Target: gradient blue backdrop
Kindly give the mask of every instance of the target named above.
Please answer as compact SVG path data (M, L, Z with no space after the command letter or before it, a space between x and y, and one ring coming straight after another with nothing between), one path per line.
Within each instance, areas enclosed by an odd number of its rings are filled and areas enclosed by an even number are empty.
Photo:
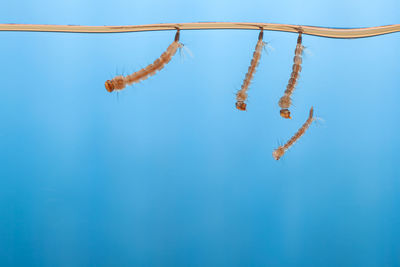
M310 52L305 54L302 76L294 96L293 121L281 120L277 103L288 82L297 35L288 33L266 32L265 39L273 48L264 53L250 90L248 113L234 109L235 95L247 70L257 39L258 31L228 30L182 31L181 40L194 54L194 58L177 56L157 75L116 95L105 91L104 82L117 74L128 74L150 63L161 54L172 41L175 32L152 32L103 35L83 34L0 32L1 87L0 108L0 266L400 266L400 172L399 165L400 33L364 39L343 40L304 36L304 44ZM27 0L23 1L3 1L0 6L1 23L67 24L88 25L125 25L205 21L266 22L338 27L364 27L399 23L400 1L350 1L346 0L324 1L137 1ZM278 163L270 155L279 142L285 142L305 120L312 105L325 122L311 127L304 137Z

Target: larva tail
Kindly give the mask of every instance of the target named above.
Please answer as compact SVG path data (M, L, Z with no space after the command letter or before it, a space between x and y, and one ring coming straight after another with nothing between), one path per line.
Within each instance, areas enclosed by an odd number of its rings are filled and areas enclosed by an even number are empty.
M273 151L272 155L275 160L279 160L292 145L300 138L301 138L314 120L313 116L314 112L313 107L311 107L308 118L304 124L302 126L288 141L285 145L280 146L276 149Z
M262 50L265 44L263 41L263 29L261 29L255 49L251 62L240 90L237 92L236 97L236 108L245 112L247 105L245 102L246 101L248 96L247 92L249 88L250 84L260 60L261 56Z
M175 54L178 48L182 47L182 45L179 41L180 35L180 31L178 28L175 36L174 41L161 56L157 59L151 64L144 68L132 74L125 76L125 77L121 75L117 76L111 80L107 80L105 83L105 87L108 92L112 92L115 90L122 90L128 85L139 82L148 78L153 75L158 71L162 69L172 58Z

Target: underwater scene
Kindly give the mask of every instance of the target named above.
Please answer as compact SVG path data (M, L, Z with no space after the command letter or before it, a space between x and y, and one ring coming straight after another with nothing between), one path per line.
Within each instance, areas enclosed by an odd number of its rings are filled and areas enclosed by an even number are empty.
M140 25L164 23L178 24L177 29L119 33L81 33L9 31L0 29L1 90L0 109L0 266L400 266L400 111L396 106L400 98L400 32L395 32L364 38L333 38L309 34L308 25L338 29L373 27L400 23L398 1L280 1L123 1L76 1L23 0L3 3L0 12L0 23L108 26ZM195 22L236 22L239 28L225 29L179 29L179 24ZM292 32L257 28L258 22L297 25ZM256 24L255 29L243 29L239 22Z

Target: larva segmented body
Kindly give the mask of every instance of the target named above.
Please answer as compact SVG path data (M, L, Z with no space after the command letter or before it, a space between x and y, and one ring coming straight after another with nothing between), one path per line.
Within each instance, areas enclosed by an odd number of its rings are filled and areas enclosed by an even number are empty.
M291 118L289 108L291 105L292 99L291 101L291 96L294 90L302 68L301 69L302 59L302 54L304 47L302 44L302 32L300 32L297 41L297 43L295 51L294 61L292 69L291 77L290 78L286 89L284 93L284 96L281 97L279 101L279 106L281 107L280 114L283 118Z
M122 90L128 85L139 82L148 78L153 75L158 71L165 67L166 64L170 61L177 51L177 50L183 46L179 41L180 33L179 28L177 30L174 41L161 56L157 59L151 64L144 68L132 74L125 76L120 75L115 77L111 80L107 80L105 83L106 90L109 92L116 90Z
M246 101L248 96L247 92L250 84L260 60L261 56L262 50L265 44L263 41L263 29L261 29L255 49L251 62L240 90L237 92L236 97L237 102L236 103L236 108L245 112L247 104L244 102Z
M305 123L302 126L289 140L285 145L281 146L274 150L272 154L275 160L279 160L290 147L300 138L301 138L314 120L313 113L313 107L311 107L309 114L309 116Z

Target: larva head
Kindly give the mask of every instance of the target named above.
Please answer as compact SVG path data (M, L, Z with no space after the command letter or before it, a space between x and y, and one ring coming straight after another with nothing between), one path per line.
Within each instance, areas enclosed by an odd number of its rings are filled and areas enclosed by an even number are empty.
M107 91L111 93L112 92L114 91L114 86L112 82L113 81L107 80L105 83L105 87Z
M288 119L291 119L290 112L288 109L281 109L280 112L281 117Z
M236 107L237 109L242 111L246 111L246 105L247 107L246 103L245 103L242 101L237 101L236 103Z
M111 80L107 80L105 83L105 88L106 86L107 91L111 92L115 90L121 90L125 88L126 84L124 76L120 75L115 77Z
M281 146L279 147L275 150L273 151L272 155L275 160L278 160L284 155L285 151L283 147L284 146Z

